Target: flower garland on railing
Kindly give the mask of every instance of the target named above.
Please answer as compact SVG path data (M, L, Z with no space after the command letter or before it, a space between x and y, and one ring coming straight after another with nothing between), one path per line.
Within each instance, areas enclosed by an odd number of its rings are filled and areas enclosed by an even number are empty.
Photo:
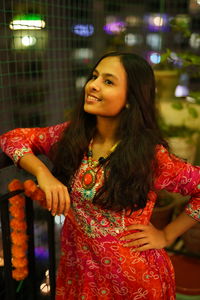
M35 184L33 180L26 180L23 184L19 179L14 179L9 183L8 188L9 191L23 190L24 194L17 195L9 199L9 210L11 217L10 221L11 233L11 241L12 245L11 246L12 264L14 268L12 272L12 276L15 280L19 281L25 279L28 275L28 261L27 257L28 241L28 236L26 232L27 227L25 213L25 199L24 195L30 198L39 202L42 207L46 208L46 200L44 192Z

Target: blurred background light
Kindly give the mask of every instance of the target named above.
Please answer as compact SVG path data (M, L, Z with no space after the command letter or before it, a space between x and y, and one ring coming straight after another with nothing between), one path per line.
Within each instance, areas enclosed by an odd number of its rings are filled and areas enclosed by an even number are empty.
M45 24L44 20L42 20L40 15L34 14L26 14L24 15L19 15L17 16L11 21L9 26L11 30L23 30L21 29L30 30L39 30L43 28L45 28Z
M77 77L76 80L76 89L82 89L86 82L87 78L84 76L79 76L81 77Z
M152 64L156 64L160 63L161 59L161 55L157 52L149 52L147 57L148 61Z
M179 85L178 85L175 90L175 96L178 97L184 97L188 96L189 92L189 90L187 86Z
M146 37L146 41L147 45L149 45L152 49L157 50L161 49L162 45L162 37L157 33L148 33Z
M106 33L111 35L113 34L117 34L121 32L125 31L126 25L126 23L121 21L116 21L114 22L113 22L106 24L103 28Z
M45 273L45 277L44 281L40 286L40 290L41 294L46 295L48 295L49 294L51 289L50 284L49 271L48 269Z
M117 16L112 15L108 15L107 17L106 15L106 24L113 23L113 22L117 22L118 20Z
M144 21L147 26L149 30L150 31L154 32L161 31L168 31L169 29L168 15L166 14L157 14L153 13L155 14L149 14L144 16Z
M41 50L45 49L47 44L48 38L48 32L44 30L38 31L34 31L31 35L29 30L15 30L17 31L13 31L12 45L12 49L15 50L28 50L30 49Z
M125 20L128 26L131 27L135 27L141 25L142 21L141 17L137 16L127 16Z
M196 49L200 48L200 34L196 33L192 33L190 37L189 43L192 48Z
M94 31L94 26L91 24L77 24L72 27L72 31L77 35L85 37L89 37L89 36L93 35Z
M47 259L49 256L48 249L44 248L46 247L41 246L39 247L35 247L35 251L34 249L35 255L36 257L42 259Z
M74 50L73 54L73 58L76 60L91 60L93 58L94 54L92 49L90 48L78 48Z
M139 34L127 33L125 36L125 43L129 46L138 45L136 44L141 44L143 40L142 36Z
M23 45L27 47L35 45L37 41L35 37L33 36L29 36L31 35L22 37L21 41Z

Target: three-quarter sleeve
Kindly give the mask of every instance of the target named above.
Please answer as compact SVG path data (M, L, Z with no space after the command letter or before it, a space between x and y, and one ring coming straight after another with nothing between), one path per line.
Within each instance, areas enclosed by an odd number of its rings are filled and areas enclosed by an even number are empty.
M198 221L200 221L200 166L194 166L182 160L170 153L162 146L157 146L156 157L158 163L154 185L157 190L165 189L170 192L180 193L185 196L190 195L191 196L185 208L185 212L192 217Z
M17 128L6 133L0 136L0 146L5 153L14 161L15 165L17 165L21 157L28 153L41 154L49 155L48 154L53 144L57 142L63 131L68 125L70 123L66 122L61 124L48 127L24 128Z

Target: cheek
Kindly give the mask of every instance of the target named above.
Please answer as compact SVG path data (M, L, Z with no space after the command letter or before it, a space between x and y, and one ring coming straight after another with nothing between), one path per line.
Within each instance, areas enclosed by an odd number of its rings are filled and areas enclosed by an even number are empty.
M116 105L116 106L120 108L121 106L121 108L125 106L126 102L126 96L124 92L123 93L121 92L122 93L117 93L114 98L114 102Z

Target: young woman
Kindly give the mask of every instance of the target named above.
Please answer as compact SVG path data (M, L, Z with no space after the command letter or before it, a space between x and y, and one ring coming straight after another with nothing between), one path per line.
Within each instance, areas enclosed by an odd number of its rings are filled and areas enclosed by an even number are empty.
M62 213L66 216L61 235L61 256L58 270L56 300L86 299L90 300L101 299L114 300L129 299L170 300L175 299L174 271L169 258L163 248L171 243L180 235L199 221L200 215L200 167L195 167L181 160L168 152L166 143L162 138L157 125L154 102L155 98L155 82L152 69L144 59L134 54L112 52L105 55L95 65L85 86L83 95L70 122L45 128L16 129L1 136L1 147L19 166L36 176L39 185L45 193L48 206L53 215ZM156 199L156 192L162 189L191 196L184 212L162 230L157 229L149 222ZM53 173L34 155L42 152L50 157L54 164Z

